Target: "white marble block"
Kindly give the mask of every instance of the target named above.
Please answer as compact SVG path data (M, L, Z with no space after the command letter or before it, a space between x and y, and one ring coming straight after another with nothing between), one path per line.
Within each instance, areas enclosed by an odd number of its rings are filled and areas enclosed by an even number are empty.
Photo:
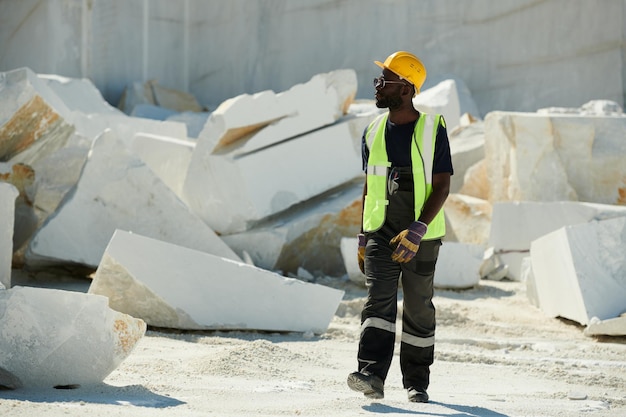
M622 336L626 335L626 314L622 314L621 316L605 320L601 320L595 317L591 319L587 326L583 331L584 335L589 336L607 335L610 336Z
M15 201L18 196L18 191L13 185L0 181L0 290L11 287L11 271L13 248L14 221L15 205Z
M448 130L450 149L454 173L451 177L450 188L450 193L459 193L465 182L465 177L468 171L474 166L484 160L484 122L475 122L465 126L460 126L453 131Z
M272 272L240 262L229 260L127 232L117 230L111 239L89 289L90 293L101 294L109 297L109 305L116 310L144 319L151 326L185 329L238 329L324 333L342 298L343 291L284 277Z
M162 182L148 166L117 139L117 135L111 131L105 131L94 143L77 185L66 200L32 238L26 254L26 263L33 264L51 262L72 262L96 268L115 229L119 228L231 259L240 259L233 251Z
M488 165L487 170L490 186L490 201L582 201L605 204L625 205L624 180L626 176L626 140L626 117L604 116L585 116L564 114L550 115L531 113L518 113L494 111L485 116L485 157Z
M100 92L90 79L86 78L74 78L66 77L54 74L36 74L63 102L69 110L76 111L87 114L98 113L123 114L120 110L110 105L102 96Z
M489 244L509 267L509 278L520 281L520 270L522 259L527 256L532 241L546 234L565 226L586 223L591 221L626 216L626 206L566 201L547 202L527 201L520 202L497 202L493 204Z
M360 137L364 128L373 117L373 113L346 116L356 91L356 77L353 70L339 70L328 73L318 74L306 83L296 85L279 95L269 91L251 95L242 95L226 101L212 113L198 139L184 185L184 200L200 217L216 231L223 234L231 234L247 230L251 224L348 181L358 175L360 164Z
M244 253L248 254L255 265L265 269L296 274L299 266L318 275L342 276L346 272L340 250L340 241L343 236L356 236L360 228L360 211L364 178L360 176L355 180L296 206L291 210L281 213L277 218L266 221L249 230L239 233L220 236L242 258Z
M594 316L600 320L615 318L626 312L626 251L626 216L617 218L563 227L532 242L530 252L535 290L539 306L546 314L552 317L560 316L587 325Z
M481 245L484 249L487 245L488 239L490 233L492 206L488 201L461 194L450 194L443 205L447 223L446 230L447 237L453 234L458 242L470 244Z
M413 98L413 103L416 108L424 113L441 114L444 116L448 133L460 125L460 119L461 115L459 97L455 80L449 79L443 81L432 87L422 91L418 95Z
M439 250L434 279L434 285L436 288L459 289L465 289L470 288L478 284L480 280L480 269L483 259L484 249L481 245L452 242L444 242Z
M70 111L54 92L28 68L20 68L0 74L0 161L12 160L18 154L20 159L14 161L29 164L47 154L63 146L74 131L72 124L67 119Z
M144 321L113 310L107 306L107 297L60 290L16 286L8 290L0 291L0 374L0 386L12 389L24 387L68 387L100 383L127 358L146 331L146 325Z
M178 196L182 199L182 191L187 171L196 142L189 140L184 140L170 137L139 132L134 137L130 147L133 152L138 155L159 178Z
M196 147L184 186L185 202L215 231L222 234L231 234L250 229L256 222L329 190L355 178L361 173L360 139L364 128L370 120L371 116L345 117L332 125L244 155L200 154L200 144Z

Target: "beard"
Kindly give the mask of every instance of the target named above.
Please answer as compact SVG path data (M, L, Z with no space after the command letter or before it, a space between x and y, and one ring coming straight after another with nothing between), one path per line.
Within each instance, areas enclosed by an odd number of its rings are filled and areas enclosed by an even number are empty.
M376 108L389 108L389 110L394 110L400 108L402 104L402 98L398 95L391 96L385 96L380 98L376 100Z

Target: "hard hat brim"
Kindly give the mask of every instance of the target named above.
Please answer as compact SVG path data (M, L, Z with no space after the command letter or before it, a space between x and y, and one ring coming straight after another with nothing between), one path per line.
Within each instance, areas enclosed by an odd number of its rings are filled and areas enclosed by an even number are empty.
M399 78L405 81L406 81L413 86L415 85L409 80L403 77L399 74L388 67L383 63L379 61L374 61L374 63L378 66L383 69L386 69L393 72L394 74L398 75Z

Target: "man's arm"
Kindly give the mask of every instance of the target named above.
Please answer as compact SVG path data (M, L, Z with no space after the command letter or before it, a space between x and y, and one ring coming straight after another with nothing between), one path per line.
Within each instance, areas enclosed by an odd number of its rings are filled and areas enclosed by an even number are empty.
M418 220L429 225L443 206L449 194L450 184L450 178L451 176L449 172L444 172L442 173L433 174L433 184L432 182L433 189L431 194L426 201L423 208L420 216Z

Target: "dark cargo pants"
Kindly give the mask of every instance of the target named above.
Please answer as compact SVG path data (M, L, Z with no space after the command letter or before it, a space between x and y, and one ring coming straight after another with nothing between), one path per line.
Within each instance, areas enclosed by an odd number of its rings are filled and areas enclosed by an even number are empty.
M368 294L361 318L361 331L358 356L359 370L366 370L385 380L390 367L395 346L398 284L401 278L403 297L402 333L400 348L400 365L405 389L412 386L427 389L429 384L430 367L434 359L435 308L432 302L434 273L441 239L422 241L416 255L410 262L403 264L392 261L391 256L393 249L388 243L396 234L405 229L414 219L413 192L399 191L389 198L390 202L387 209L387 218L382 228L378 231L366 234L367 240L365 263L366 282Z

